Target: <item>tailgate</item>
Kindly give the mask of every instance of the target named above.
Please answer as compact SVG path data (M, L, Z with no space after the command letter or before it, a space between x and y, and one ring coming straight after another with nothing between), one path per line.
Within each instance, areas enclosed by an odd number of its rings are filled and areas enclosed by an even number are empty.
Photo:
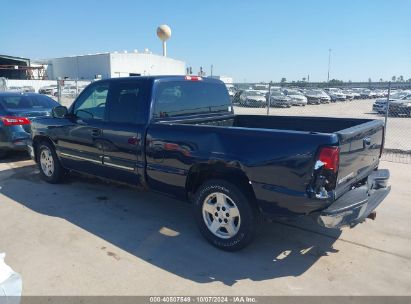
M374 120L346 129L345 129L336 133L338 135L340 144L340 162L337 180L336 193L337 198L346 192L352 185L368 176L378 165L383 139L384 122L381 120Z

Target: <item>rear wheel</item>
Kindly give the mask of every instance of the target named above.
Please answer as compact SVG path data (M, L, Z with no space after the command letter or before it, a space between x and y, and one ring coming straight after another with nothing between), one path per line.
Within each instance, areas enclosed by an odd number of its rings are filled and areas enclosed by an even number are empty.
M260 222L260 215L258 211L247 196L234 185L222 180L211 180L200 186L195 196L195 217L200 231L205 238L213 245L221 249L228 251L234 251L242 249L250 243L254 238Z
M61 182L65 174L65 170L61 165L54 148L49 142L43 142L39 144L37 153L38 157L38 165L42 179L50 183L57 183Z

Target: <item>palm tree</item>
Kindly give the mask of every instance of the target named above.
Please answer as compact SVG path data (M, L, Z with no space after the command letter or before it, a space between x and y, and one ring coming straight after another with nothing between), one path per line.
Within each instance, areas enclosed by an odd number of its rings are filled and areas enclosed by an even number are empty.
M396 76L392 76L392 81L395 82L396 80Z

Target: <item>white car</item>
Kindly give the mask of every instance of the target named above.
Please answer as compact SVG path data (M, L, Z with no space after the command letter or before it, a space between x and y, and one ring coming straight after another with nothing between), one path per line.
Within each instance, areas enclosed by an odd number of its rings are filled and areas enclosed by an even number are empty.
M267 101L265 96L265 92L257 90L245 90L240 96L239 101L240 105L242 105L248 107L264 107L267 105Z
M283 92L285 95L291 98L291 104L295 106L303 106L307 105L308 101L307 97L302 93L296 90L290 89L284 89Z
M78 94L78 90L76 86L64 86L61 91L61 92L62 95L66 95L73 96Z
M336 88L327 88L329 89L325 89L328 94L333 102L340 101L344 101L348 98L346 96L340 89Z
M355 97L356 95L357 94L352 91L348 89L344 89L346 90L342 90L342 93L346 95L346 99L349 100L353 100Z
M45 86L40 88L38 92L41 94L43 94L53 96L57 96L58 92L58 90L57 85L51 85L49 86Z

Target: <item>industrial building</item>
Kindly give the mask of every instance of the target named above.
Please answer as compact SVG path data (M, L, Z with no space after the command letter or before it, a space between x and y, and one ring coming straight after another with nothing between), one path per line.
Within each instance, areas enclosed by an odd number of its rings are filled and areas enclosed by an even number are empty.
M0 77L3 77L7 79L45 79L45 70L43 66L33 65L31 64L30 59L26 58L7 55L0 55Z
M109 78L130 76L159 75L184 75L186 70L185 62L167 57L153 54L146 49L142 54L136 51L132 52L125 52L121 53L117 52L94 54L57 58L47 60L42 62L47 65L47 73L48 79L68 78L73 79L82 79Z

